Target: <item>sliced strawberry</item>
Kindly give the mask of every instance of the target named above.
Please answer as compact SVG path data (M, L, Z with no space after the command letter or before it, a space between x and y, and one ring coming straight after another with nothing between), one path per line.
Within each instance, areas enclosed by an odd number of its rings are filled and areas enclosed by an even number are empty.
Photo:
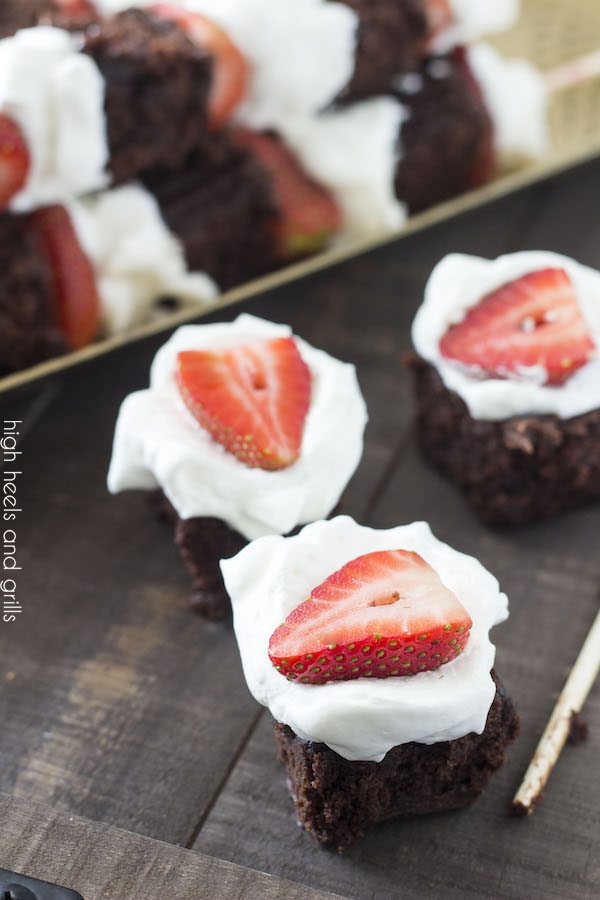
M244 55L224 30L208 18L199 13L186 10L168 3L158 3L151 8L159 15L176 22L186 33L192 42L209 52L214 57L215 65L209 107L209 119L213 127L218 127L227 122L246 95L250 78L250 66Z
M452 325L440 341L440 350L444 357L497 378L523 377L523 370L532 367L543 367L547 372L546 384L559 385L588 361L595 348L579 306L572 281L563 269L548 268L529 273L501 287L485 296L478 304L470 309L460 324Z
M453 659L463 651L469 637L472 620L454 594L446 588L433 568L415 553L403 549L368 553L349 562L313 590L309 599L299 605L273 634L269 643L269 657L278 671L289 679L306 684L323 684L329 681L369 677L386 678L392 676L410 675L437 668Z
M255 156L271 176L275 197L280 213L280 221L277 227L277 238L281 253L286 258L294 258L315 252L324 246L331 237L343 227L342 213L330 193L307 175L291 152L277 138L245 128L236 128L232 135L235 141Z
M40 242L41 248L49 262L53 277L57 322L71 348L77 349L89 344L96 336L100 326L100 302L92 266L81 246L67 210L61 206L52 206L39 209L30 216L31 225Z
M6 208L12 199L25 185L30 167L30 156L26 141L20 128L12 119L0 113L0 210Z
M250 467L271 470L283 468L292 464L299 456L304 426L310 403L311 375L293 338L278 338L270 340L258 340L250 344L225 350L209 351L185 351L178 354L176 377L179 388L186 405L200 424L220 443L241 462Z

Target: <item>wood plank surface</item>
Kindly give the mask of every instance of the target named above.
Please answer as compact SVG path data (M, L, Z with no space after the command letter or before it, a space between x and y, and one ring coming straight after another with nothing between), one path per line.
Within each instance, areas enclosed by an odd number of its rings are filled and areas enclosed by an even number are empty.
M169 900L212 900L217 897L229 897L238 900L335 900L334 895L309 889L231 864L105 825L68 815L42 805L0 795L0 817L5 824L0 835L0 849L3 867L76 890L87 900L149 900L154 897Z
M360 898L417 897L592 897L600 891L598 852L600 800L597 767L600 713L597 689L585 710L591 729L589 743L567 751L549 786L545 802L530 821L516 822L505 816L510 797L598 603L600 510L593 509L514 534L495 534L479 527L455 490L425 467L414 448L410 381L400 362L410 345L409 328L431 266L448 251L465 251L491 256L524 246L562 250L600 266L600 224L597 218L599 163L488 206L220 314L229 320L243 310L291 324L297 333L336 356L355 362L370 412L364 459L343 500L343 511L379 526L428 517L440 537L476 555L499 576L512 601L512 620L497 631L498 666L523 714L523 734L505 767L477 806L467 812L381 826L343 858L321 850L296 827L282 772L276 764L268 714L262 714L247 693L230 627L205 624L188 611L188 583L169 537L140 493L111 498L104 487L114 420L122 396L147 384L149 363L160 341L154 339L90 365L45 392L44 407L29 392L0 404L0 418L27 417L19 492L23 512L18 520L19 594L25 610L18 624L0 627L0 790L73 814L101 821L320 889ZM0 829L0 865L6 865L4 836Z

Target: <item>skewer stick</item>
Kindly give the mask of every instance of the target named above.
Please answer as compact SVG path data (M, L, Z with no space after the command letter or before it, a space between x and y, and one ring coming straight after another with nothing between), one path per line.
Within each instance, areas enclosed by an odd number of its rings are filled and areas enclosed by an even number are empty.
M553 68L545 73L546 85L549 93L555 93L563 90L600 77L600 49Z
M512 808L515 815L529 815L538 801L568 737L573 714L580 711L600 669L600 611L599 611L560 695L521 784L513 800Z

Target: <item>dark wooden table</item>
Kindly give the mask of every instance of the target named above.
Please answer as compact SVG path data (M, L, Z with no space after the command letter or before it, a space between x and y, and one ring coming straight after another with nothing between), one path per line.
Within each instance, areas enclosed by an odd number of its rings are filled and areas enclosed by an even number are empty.
M494 533L479 526L456 491L421 462L414 446L410 383L399 362L409 344L409 326L431 266L448 251L467 251L488 256L523 248L553 248L600 267L600 163L596 163L243 305L248 311L290 324L310 342L357 365L371 415L364 460L344 499L345 511L380 528L425 517L441 538L480 558L500 579L511 600L512 618L495 632L498 669L522 712L522 734L505 766L479 802L467 811L380 826L343 857L321 849L297 827L282 772L276 761L269 714L259 709L245 689L231 628L204 623L188 611L188 584L166 530L155 520L143 493L109 497L104 482L116 412L124 395L147 384L149 363L160 341L155 339L76 371L63 381L10 397L1 404L2 418L24 419L19 496L17 586L24 612L16 624L0 626L0 812L0 866L70 885L90 900L174 898L314 898L334 894L357 898L592 898L600 895L600 690L594 689L584 712L591 730L587 743L565 751L541 805L529 820L509 819L508 805L563 681L598 608L600 580L600 507L517 532ZM223 318L236 316L240 307L225 311Z

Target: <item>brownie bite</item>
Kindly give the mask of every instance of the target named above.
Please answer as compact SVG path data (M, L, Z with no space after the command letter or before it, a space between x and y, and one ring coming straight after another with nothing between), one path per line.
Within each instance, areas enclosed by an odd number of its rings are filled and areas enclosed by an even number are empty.
M389 92L394 76L417 68L423 55L428 33L428 21L423 0L341 0L356 12L359 22L358 26L355 68L351 81L345 89L341 99L350 101Z
M493 526L514 526L527 524L600 499L600 409L566 420L554 415L515 416L502 421L475 420L460 396L447 388L434 367L416 356L408 360L414 374L417 406L417 423L420 446L427 459L460 487L481 520Z
M192 580L191 606L199 615L211 621L222 621L231 615L231 606L224 585L219 560L234 556L247 544L247 540L223 521L213 517L197 517L189 519L181 519L162 492L157 492L153 500L160 517L173 527L175 545Z
M2 254L0 293L0 372L5 373L25 368L66 351L65 341L56 327L53 306L53 293L51 272L44 256L41 252L28 224L28 217L5 213L0 216L0 246Z
M600 273L565 256L545 251L524 251L489 260L463 254L449 254L433 270L411 330L416 355L406 360L414 375L418 437L425 457L460 487L482 521L493 526L515 526L533 522L600 499L600 311L598 304Z
M396 80L395 94L408 109L409 116L402 126L399 144L400 160L396 174L395 186L397 197L407 203L410 211L414 213L482 184L490 178L494 167L493 126L478 85L468 67L463 50L457 50L452 55L427 59L417 71Z
M37 25L41 16L51 10L53 5L49 0L3 0L0 4L0 39L14 34L18 29L32 27Z
M319 842L342 851L371 826L393 817L407 817L458 809L473 802L505 759L506 749L518 732L518 716L492 667L495 651L488 632L508 616L508 601L496 578L477 561L438 540L424 521L382 530L362 526L347 516L307 525L297 536L256 539L238 555L222 562L224 581L232 602L235 632L249 691L275 718L275 735L299 823Z
M93 58L106 81L105 105L110 156L109 169L116 183L137 177L146 170L159 166L176 168L182 164L193 148L202 144L207 127L207 102L212 76L212 58L192 42L178 25L153 13L139 9L129 9L89 29L86 33L83 51Z
M99 15L91 3L81 3L75 8L70 10L61 8L59 4L50 0L3 0L0 4L0 39L10 36L20 29L34 27L41 24L46 25L51 25L73 31L83 30L93 23L99 21Z
M455 740L432 744L408 743L392 748L381 762L349 761L322 743L316 743L299 738L289 727L276 722L274 728L281 762L286 766L290 791L299 822L318 842L342 852L371 826L393 817L408 817L460 809L474 802L486 786L494 773L505 761L507 746L518 736L519 720L513 704L493 672L497 688L484 731L480 735L472 733Z
M232 143L226 133L215 133L177 169L160 168L144 174L143 183L157 199L166 224L182 243L189 269L208 273L222 289L227 289L273 269L278 263L274 228L278 212L268 174L248 152Z

